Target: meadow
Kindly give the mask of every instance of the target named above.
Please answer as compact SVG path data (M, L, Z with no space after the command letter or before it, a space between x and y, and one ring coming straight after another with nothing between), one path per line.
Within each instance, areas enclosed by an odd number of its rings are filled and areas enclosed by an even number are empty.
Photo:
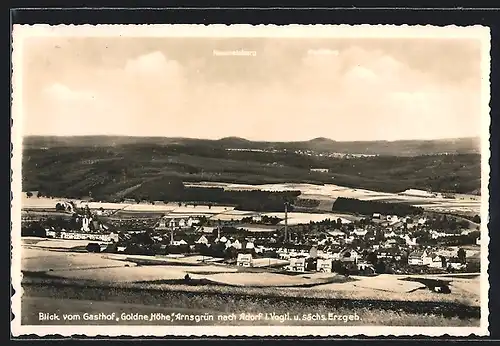
M22 299L23 323L41 323L34 318L37 311L81 312L157 312L214 313L250 313L269 312L299 314L334 312L359 315L362 319L354 323L359 325L456 326L471 326L479 324L479 278L447 277L452 291L449 295L434 293L419 282L409 281L406 276L390 275L381 275L373 277L345 277L334 274L320 273L287 274L255 268L241 268L227 265L200 263L198 256L171 258L156 256L134 256L115 254L95 254L55 251L44 241L35 242L28 238L23 245L21 262L23 273L22 285L24 290ZM312 325L342 325L343 321L264 321L258 323ZM158 262L153 265L148 265L147 259ZM185 280L186 273L190 275L190 281ZM243 321L237 323L250 324Z

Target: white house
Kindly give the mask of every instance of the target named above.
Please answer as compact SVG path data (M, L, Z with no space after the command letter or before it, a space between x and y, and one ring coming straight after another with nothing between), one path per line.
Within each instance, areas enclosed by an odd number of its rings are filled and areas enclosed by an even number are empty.
M390 223L395 223L399 221L399 217L396 215L387 215L386 217L387 221L392 222Z
M252 216L252 221L257 222L261 222L262 220L262 216L261 214L257 214L257 215Z
M384 234L384 237L387 238L393 238L397 236L397 234L393 231L392 231L389 233Z
M205 245L209 243L208 239L203 235L195 242L198 244L205 244Z
M333 231L329 231L328 234L334 238L342 238L346 237L346 234L343 232L339 230L335 230Z
M189 217L186 221L186 226L188 227L192 227L194 225L199 223L199 220L195 219L191 217Z
M253 259L252 254L245 254L239 253L237 259L237 265L239 266L248 267L252 267L253 265Z
M411 265L429 265L432 261L432 257L428 255L427 251L425 250L419 250L411 253L408 258L408 264Z
M438 268L442 268L442 260L440 256L439 255L435 255L432 259L431 264L430 262L429 267Z
M415 246L417 245L416 238L410 238L407 234L404 238L406 242L406 245L411 246L409 247Z
M90 224L92 220L92 218L90 218L84 217L82 220L82 224L81 231L86 232L90 232Z
M248 243L247 241L245 248L248 249L254 249L255 247L254 243L249 241Z
M373 213L372 218L375 219L381 219L381 214L379 213Z
M303 257L296 257L294 258L290 258L290 263L287 270L299 272L304 272L305 270L305 258Z
M449 266L453 269L458 270L465 268L467 266L464 264L459 262L455 262L455 261L453 262L449 262L448 265Z
M354 229L354 234L359 237L364 237L368 232L367 230L357 229L355 231Z
M436 194L424 190L412 189L408 189L403 192L399 194L403 195L419 197L423 197L426 198L436 197Z
M317 261L317 271L322 272L332 272L332 260L330 259L326 259L318 258Z
M240 241L238 240L234 240L236 241L232 242L230 246L231 246L236 249L242 249L242 245Z
M188 243L183 239L179 240L174 240L172 243L172 245L177 246L187 245Z

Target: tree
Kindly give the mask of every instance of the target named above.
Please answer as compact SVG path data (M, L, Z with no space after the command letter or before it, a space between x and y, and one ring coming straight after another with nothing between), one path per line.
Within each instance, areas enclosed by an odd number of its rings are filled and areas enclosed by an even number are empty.
M28 198L32 197L33 195L34 194L30 191L29 190L26 194Z
M229 247L225 249L224 254L224 258L227 259L233 259L237 258L238 254L238 250L233 247Z
M442 256L440 256L441 260L441 264L442 268L446 268L447 264L446 257Z
M481 223L481 219L479 215L475 215L472 220L474 223L479 223L477 224Z
M375 266L375 270L377 274L384 274L386 270L386 264L382 261L380 259Z
M457 257L459 258L460 262L465 264L466 262L466 251L462 248L460 248L457 253Z
M90 243L86 246L86 250L89 252L97 252L95 253L101 252L101 248L99 244L97 243Z
M377 253L375 252L370 252L367 256L367 261L373 265L376 265L377 263Z

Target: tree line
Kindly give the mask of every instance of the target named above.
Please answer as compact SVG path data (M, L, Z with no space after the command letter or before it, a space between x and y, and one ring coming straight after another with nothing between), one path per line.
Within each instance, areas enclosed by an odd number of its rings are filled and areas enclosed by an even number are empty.
M367 215L371 215L374 213L379 213L385 215L393 215L402 216L423 214L423 208L413 206L401 203L391 203L376 201L363 201L363 200L340 197L333 204L332 210L338 212L342 212L357 213Z

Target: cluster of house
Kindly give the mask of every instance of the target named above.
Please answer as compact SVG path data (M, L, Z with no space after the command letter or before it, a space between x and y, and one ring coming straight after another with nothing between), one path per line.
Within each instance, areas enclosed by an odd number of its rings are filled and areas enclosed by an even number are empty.
M338 252L332 253L324 252L313 246L309 251L302 249L303 250L290 249L283 247L277 250L280 260L285 260L286 265L283 265L284 269L293 272L305 272L308 268L308 260L313 259L312 264L315 270L319 272L333 272L333 262L338 261L356 266L358 270L364 270L368 269L375 273L373 265L362 259L362 255L353 249L345 248ZM239 253L237 259L237 266L252 267L254 259L251 253ZM312 270L310 266L308 270Z
M159 231L165 230L182 229L189 228L197 224L198 224L199 220L191 217L185 218L173 218L165 216L163 216L155 226L155 229Z
M63 229L59 231L53 229L45 228L46 237L50 238L54 238L72 240L85 240L107 242L118 242L120 236L116 233L108 231L108 227L89 216L84 216L75 220L81 225L80 230L69 230Z
M378 259L387 259L393 261L402 261L404 252L408 259L408 266L426 266L434 268L448 268L461 269L465 264L457 260L456 250L448 254L438 248L424 247L417 243L417 239L411 236L415 229L424 229L427 221L425 217L410 218L374 213L371 218L377 223L356 227L344 225L339 229L323 229L318 233L308 233L307 240L295 241L284 244L278 242L278 230L264 234L252 233L254 235L221 235L219 230L218 235L193 233L196 237L188 238L186 231L175 234L174 230L186 230L198 224L198 219L191 217L162 217L154 226L155 232L152 237L154 241L165 244L164 240L169 238L170 245L195 247L202 244L208 247L218 244L223 244L226 250L232 248L237 250L237 266L254 267L254 256L261 254L272 254L286 264L285 268L290 271L301 272L311 269L311 261L316 266L316 270L322 272L331 272L334 261L347 262L361 270L374 270L373 266L366 261L365 254L375 252ZM80 217L81 228L76 231L55 231L51 229L46 230L47 237L108 242L119 242L119 235L111 232L107 227L99 223L90 216ZM442 237L458 235L440 231L428 230L431 238L436 239ZM262 217L256 216L252 221L259 222ZM463 230L461 234L468 234L469 230Z
M461 262L456 255L456 253L447 253L442 251L430 251L426 249L420 249L409 254L408 259L408 264L414 266L427 266L433 268L450 268L458 270L462 269L466 267L466 263Z

